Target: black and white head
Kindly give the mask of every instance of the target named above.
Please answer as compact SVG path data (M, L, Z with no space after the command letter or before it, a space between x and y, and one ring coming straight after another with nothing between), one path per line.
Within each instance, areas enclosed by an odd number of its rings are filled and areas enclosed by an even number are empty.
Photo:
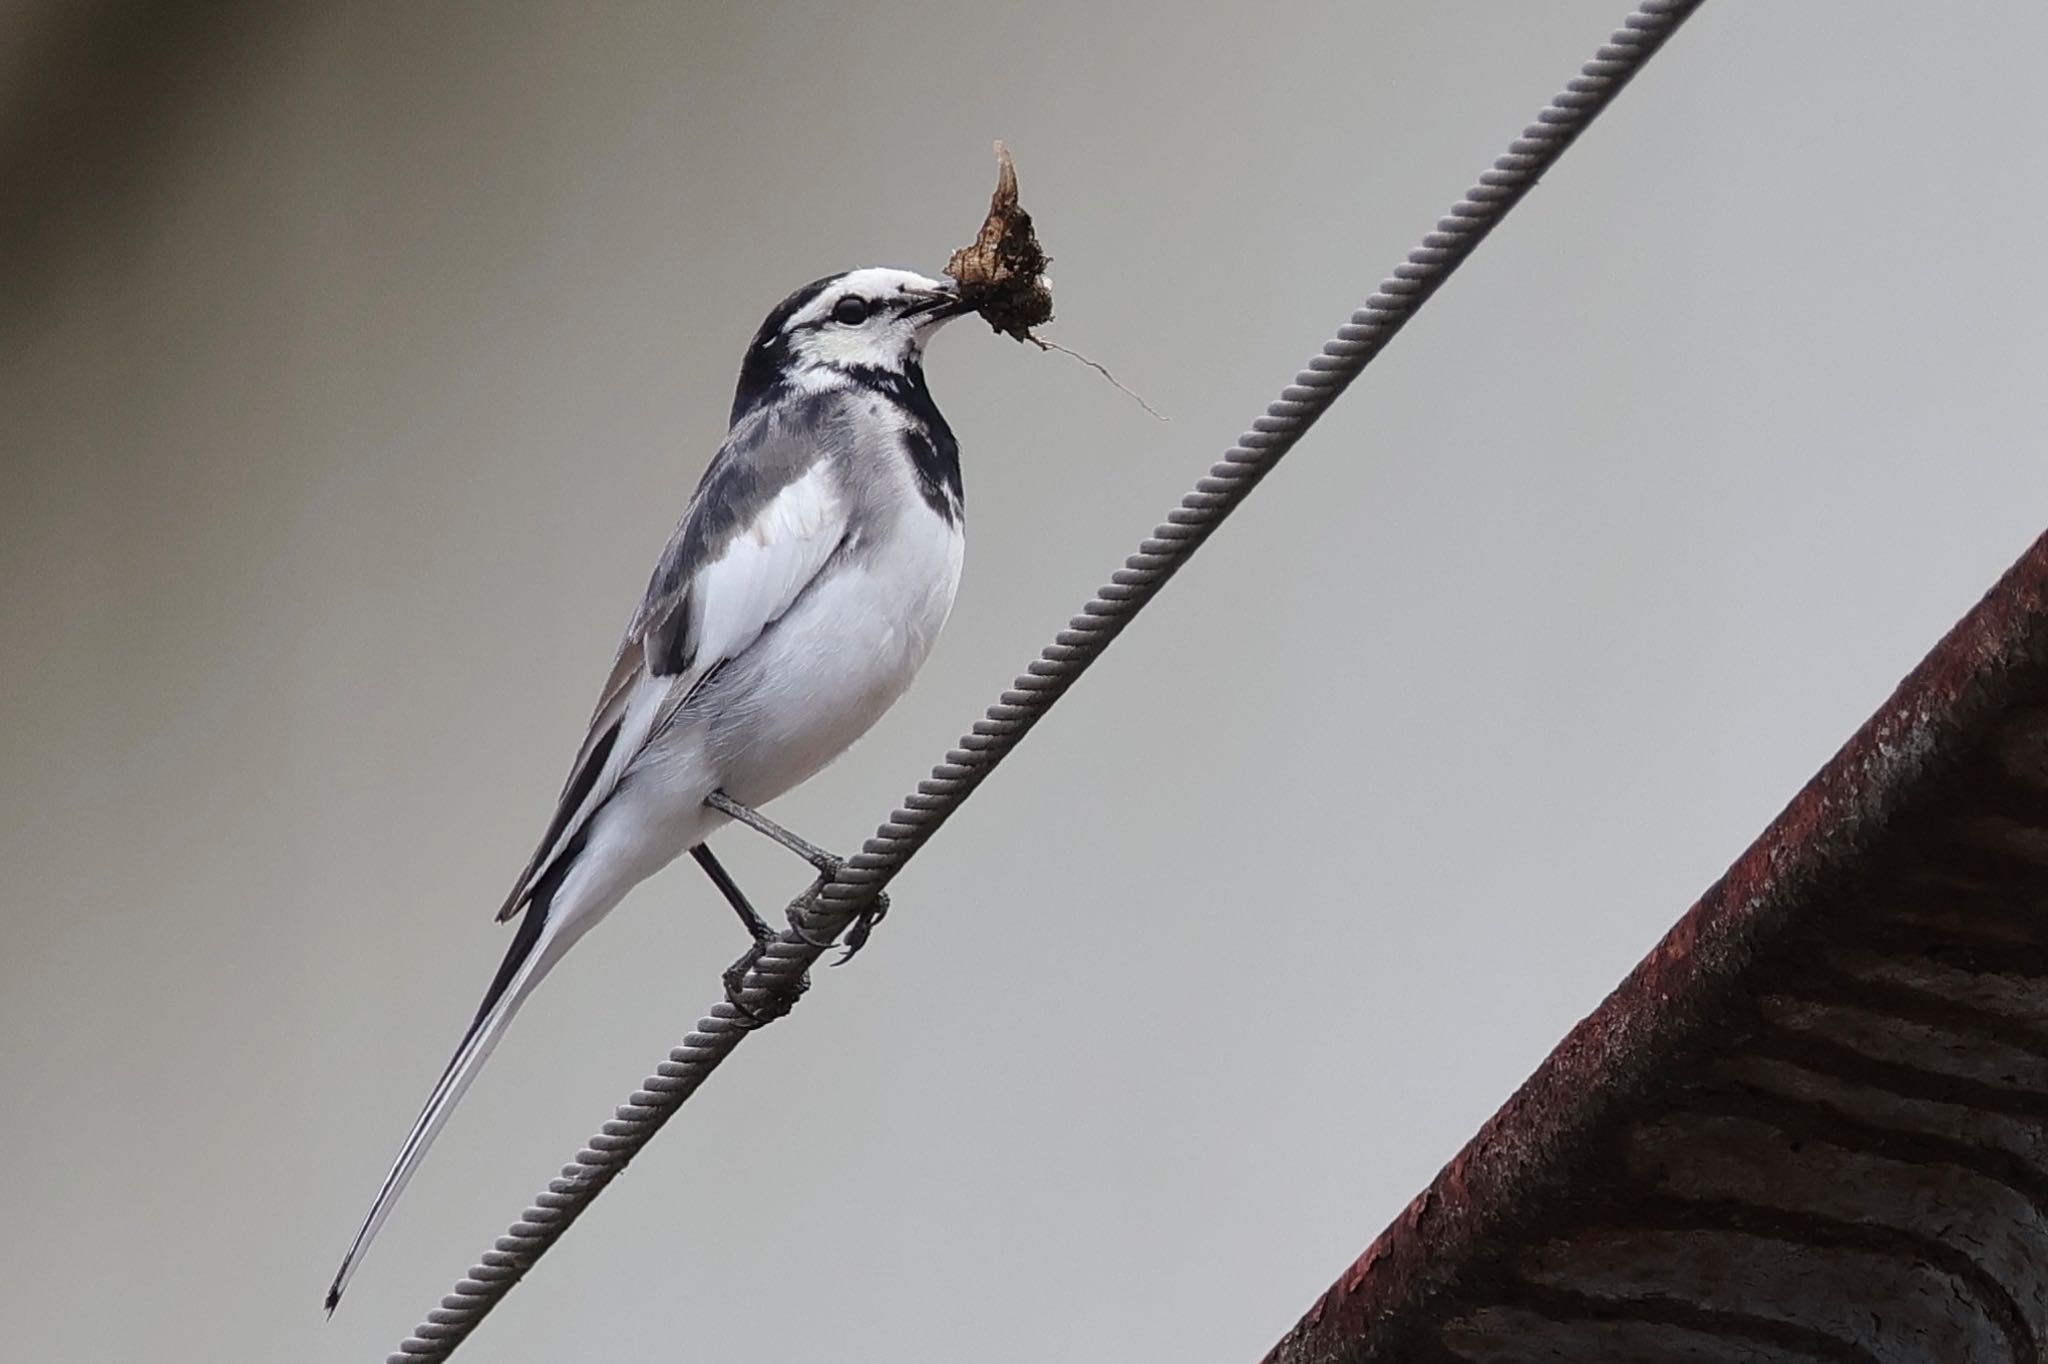
M959 299L958 287L952 280L934 279L911 272L878 267L858 269L820 279L794 292L770 313L751 342L741 368L732 416L735 420L776 394L826 387L847 380L913 378L920 384L923 345L945 322L972 310Z

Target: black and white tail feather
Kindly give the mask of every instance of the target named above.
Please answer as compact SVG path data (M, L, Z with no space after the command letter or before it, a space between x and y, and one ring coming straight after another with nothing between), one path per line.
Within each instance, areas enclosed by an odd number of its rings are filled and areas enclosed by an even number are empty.
M950 608L961 565L962 498L956 440L932 401L920 366L923 344L942 322L965 311L950 283L895 270L864 269L818 281L791 295L761 325L742 364L728 435L697 488L636 609L545 833L497 917L524 916L473 1021L421 1110L325 1298L330 1313L434 1139L528 995L567 950L638 882L706 838L726 821L703 804L714 790L750 806L770 801L828 764L893 704L922 663Z

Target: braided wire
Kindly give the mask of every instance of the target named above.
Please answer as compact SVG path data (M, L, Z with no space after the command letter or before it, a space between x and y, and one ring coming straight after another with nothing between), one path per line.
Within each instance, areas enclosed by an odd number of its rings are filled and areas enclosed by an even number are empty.
M791 928L773 939L739 984L739 999L751 1007L794 998L806 970L873 904L884 887L1328 408L1702 1L1643 0L1594 57L1393 272L1125 562L852 858L790 905ZM388 1360L388 1364L446 1360L509 1290L737 1046L752 1026L730 1002L722 999L455 1286Z

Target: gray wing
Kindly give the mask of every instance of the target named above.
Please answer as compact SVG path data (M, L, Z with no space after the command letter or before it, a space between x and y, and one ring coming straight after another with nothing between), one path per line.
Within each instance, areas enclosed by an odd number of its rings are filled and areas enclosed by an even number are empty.
M792 605L846 537L848 520L847 496L835 475L834 447L844 443L846 427L814 402L792 412L764 413L734 429L713 460L661 557L625 635L545 834L497 916L502 921L519 913L548 869L580 846L580 833L613 792L633 759L713 669L742 652Z

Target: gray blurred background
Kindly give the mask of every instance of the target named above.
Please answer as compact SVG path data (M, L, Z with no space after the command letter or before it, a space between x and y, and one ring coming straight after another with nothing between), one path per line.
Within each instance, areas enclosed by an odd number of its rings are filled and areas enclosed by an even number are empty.
M1517 5L1329 2L1288 5L330 5L10 4L0 8L0 1141L0 1309L11 1359L379 1359L710 1002L740 935L692 866L649 882L538 993L449 1127L331 1323L319 1296L505 945L489 916L540 830L629 606L715 442L744 340L788 288L856 263L937 269L978 223L1004 136L1056 265L1060 340L1103 361L1173 419L1162 426L1082 367L959 324L933 350L930 378L966 449L971 552L954 622L922 681L867 742L775 813L827 845L854 846L1621 16L1623 0ZM1105 662L904 876L875 948L745 1050L482 1329L475 1359L1254 1360L2048 523L2045 9L1726 1L1709 5ZM750 837L723 836L727 855L764 906L797 892L803 869Z

